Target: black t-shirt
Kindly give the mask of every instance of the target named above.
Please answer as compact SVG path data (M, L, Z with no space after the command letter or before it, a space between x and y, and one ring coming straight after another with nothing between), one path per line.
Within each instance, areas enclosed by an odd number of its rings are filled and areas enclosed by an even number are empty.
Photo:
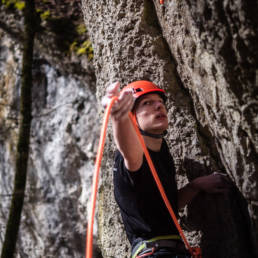
M114 193L116 201L119 205L127 236L131 244L137 238L149 239L157 236L175 234L179 234L161 196L148 165L148 164L144 155L142 167L136 172L131 172L126 169L123 158L120 152L118 150L115 155L114 176ZM175 179L175 170L173 160L169 152L166 142L163 140L160 152L156 152L149 150L150 155L170 203L176 215L178 214L177 201L177 187Z

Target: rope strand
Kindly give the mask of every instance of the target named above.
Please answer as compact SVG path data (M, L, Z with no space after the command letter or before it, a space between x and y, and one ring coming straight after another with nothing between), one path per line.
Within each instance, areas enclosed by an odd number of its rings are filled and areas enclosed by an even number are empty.
M91 258L92 256L93 231L94 218L96 202L96 198L98 186L99 171L100 169L101 161L103 154L106 131L108 123L108 118L109 118L112 106L114 103L118 98L119 97L113 97L110 102L105 111L103 124L101 132L100 139L95 166L95 170L93 176L92 194L91 197L90 212L88 222L87 236L86 245L86 258Z

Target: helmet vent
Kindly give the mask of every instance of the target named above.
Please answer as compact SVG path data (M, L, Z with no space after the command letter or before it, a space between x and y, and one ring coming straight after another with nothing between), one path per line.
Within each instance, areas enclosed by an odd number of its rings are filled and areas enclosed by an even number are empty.
M141 92L144 90L141 88L136 88L138 89L134 89L134 93Z

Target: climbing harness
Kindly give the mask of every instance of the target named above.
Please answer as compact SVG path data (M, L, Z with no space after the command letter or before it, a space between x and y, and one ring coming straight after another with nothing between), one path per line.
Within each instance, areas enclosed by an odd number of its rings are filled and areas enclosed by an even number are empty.
M108 121L110 114L112 106L119 97L113 97L110 102L105 111L103 124L101 130L100 140L95 164L95 168L93 176L93 188L91 198L89 219L88 220L87 236L86 245L86 258L92 258L93 231L94 218L95 210L96 199L98 184L99 173L104 147L104 143ZM150 168L152 174L159 190L164 202L177 229L184 243L186 248L190 253L193 258L201 258L201 249L198 247L191 247L188 242L178 222L174 212L168 199L165 193L164 189L158 176L146 146L143 138L136 123L135 124L135 119L131 113L128 114L132 122L140 143L143 149L146 158Z
M150 248L152 249L147 252L144 252L144 253L138 256L137 257L137 258L141 258L154 254L155 250L154 246L153 248Z
M180 248L180 251L185 250L183 242L181 242L181 239L179 235L164 235L166 236L161 236L157 237L147 240L140 241L133 249L132 252L132 257L130 258L137 258L142 257L142 254L144 254L154 250L154 252L160 248L172 248L176 250L179 250Z

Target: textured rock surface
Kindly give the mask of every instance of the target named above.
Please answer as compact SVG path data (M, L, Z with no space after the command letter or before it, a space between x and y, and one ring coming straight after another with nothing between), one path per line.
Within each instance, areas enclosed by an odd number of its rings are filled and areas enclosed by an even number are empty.
M195 5L189 1L169 1L164 9L157 6L159 18L164 35L177 62L177 70L185 88L189 89L197 118L203 127L208 127L213 137L223 165L234 180L245 197L251 201L257 199L257 163L256 156L258 149L257 130L258 126L257 119L257 86L255 80L258 56L257 39L257 20L253 12L258 9L255 3L248 5L243 1L238 1L234 3L230 1L213 1L199 1Z
M258 122L257 118L258 110L258 86L257 82L258 52L258 35L257 28L258 22L256 14L258 6L255 2L246 3L245 1L199 1L195 3L188 1L168 1L163 9L156 3L157 12L164 36L177 63L177 71L184 86L189 92L192 99L196 118L204 129L209 132L214 140L215 148L219 155L219 160L236 185L248 204L249 213L252 220L254 237L257 247L257 207L258 193L257 189L258 175L258 161L257 157L258 147Z
M84 253L85 236L87 217L87 202L89 198L89 194L99 128L99 122L96 118L97 110L95 95L89 89L89 85L70 76L64 76L51 66L42 58L36 58L34 70L33 107L33 116L31 136L31 144L27 188L17 250L17 257L82 257ZM0 188L0 243L2 244L8 212L9 201L12 191L15 151L20 80L19 76L20 70L20 51L18 45L1 32L0 91L1 95L0 104L0 171L1 175ZM85 81L91 79L85 77Z
M176 163L179 187L197 176L209 174L213 169L223 169L235 185L227 195L213 196L202 194L180 214L182 224L191 243L202 245L204 257L212 258L225 257L239 258L255 257L254 251L257 247L257 207L258 203L257 182L257 90L258 86L257 49L257 3L240 0L208 1L166 0L163 7L157 1L110 0L104 1L82 0L85 21L94 44L95 66L97 82L97 100L101 99L109 83L118 80L124 85L136 79L151 79L169 92L168 102L170 125L167 140ZM46 29L37 41L37 56L34 73L35 77L31 150L27 190L17 257L82 257L84 253L86 214L86 203L89 198L89 189L99 127L96 119L98 112L95 95L91 90L96 86L91 66L84 57L70 56L56 48L49 47L58 39L70 40L74 32L68 33L66 29L57 35L53 34L56 29L55 25L50 31ZM20 49L18 45L0 31L0 192L0 244L2 242L12 186L19 98ZM123 230L120 215L113 198L112 177L112 165L114 145L109 131L102 169L102 180L99 197L98 241L104 258L118 258L129 257L130 248ZM11 29L7 32L18 42L22 27L19 17L4 11L0 5L0 26ZM62 1L56 12L71 18L78 15L78 1ZM51 11L55 6L49 1Z
M191 1L165 1L165 6L160 6L158 1L101 1L83 0L82 3L86 25L89 29L94 48L97 83L97 97L100 99L109 83L118 80L124 85L136 79L148 79L154 81L169 92L169 108L170 126L168 141L177 166L179 186L193 178L210 173L215 169L222 169L228 174L235 186L226 196L210 196L202 194L182 213L182 220L186 226L187 234L191 242L202 246L204 257L254 257L254 250L257 246L257 181L257 86L255 77L257 69L257 20L255 16L257 5L253 2L249 6L243 1L199 1L195 3ZM129 246L124 235L118 210L114 203L112 189L112 163L113 147L109 143L106 155L102 186L100 193L99 240L104 257L128 257Z

